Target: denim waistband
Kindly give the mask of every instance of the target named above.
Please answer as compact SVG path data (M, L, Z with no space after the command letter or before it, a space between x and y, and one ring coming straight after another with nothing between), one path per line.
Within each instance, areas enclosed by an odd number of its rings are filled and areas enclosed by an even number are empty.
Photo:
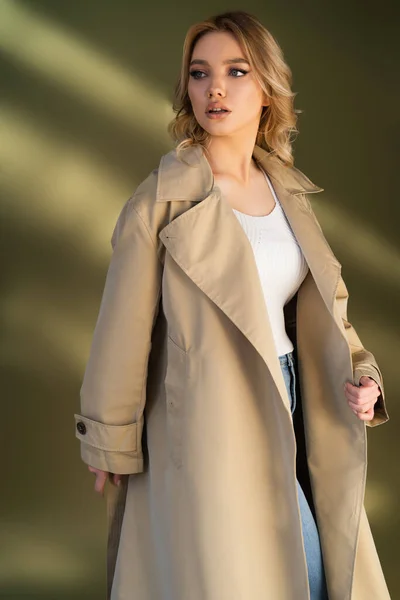
M289 352L289 353L279 356L280 365L283 366L287 365L292 366L294 366L294 351Z

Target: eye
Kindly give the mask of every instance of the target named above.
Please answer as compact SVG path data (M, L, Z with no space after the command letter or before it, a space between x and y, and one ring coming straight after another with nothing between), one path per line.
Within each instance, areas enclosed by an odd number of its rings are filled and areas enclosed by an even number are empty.
M239 73L240 73L239 77L241 77L247 74L249 72L242 69L233 68L230 70L230 74L234 73L232 72ZM235 75L233 76L236 78L239 76Z
M199 79L204 78L200 76L202 75L206 76L207 75L203 72L198 70L197 70L190 71L189 75L195 79Z

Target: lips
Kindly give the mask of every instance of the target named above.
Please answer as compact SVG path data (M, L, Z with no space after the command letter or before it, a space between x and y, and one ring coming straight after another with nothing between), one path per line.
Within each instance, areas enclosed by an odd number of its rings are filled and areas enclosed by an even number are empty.
M206 110L206 113L211 113L211 114L215 113L226 112L231 112L228 108L220 103L211 103L207 106ZM221 110L216 110L219 109Z

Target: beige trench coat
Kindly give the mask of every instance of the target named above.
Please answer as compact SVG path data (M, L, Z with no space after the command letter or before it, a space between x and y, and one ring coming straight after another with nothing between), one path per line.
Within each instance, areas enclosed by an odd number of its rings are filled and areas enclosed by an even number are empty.
M287 392L276 352L252 248L232 210L215 185L211 168L200 146L185 151L185 162L179 161L174 150L162 157L160 164L138 188L121 212L112 238L113 252L81 392L81 414L74 416L83 462L110 472L128 475L120 488L109 486L109 595L112 600L309 600L309 591L296 488L296 442ZM343 387L346 380L358 384L361 375L372 376L382 389L370 427L387 422L382 376L372 354L365 349L346 316L348 295L339 264L325 238L306 195L322 191L297 169L287 167L256 145L253 157L270 176L285 213L309 265L309 271L285 314L287 330L296 342L309 475L319 527L330 600L387 600L389 596L363 505L367 470L366 425L348 408Z

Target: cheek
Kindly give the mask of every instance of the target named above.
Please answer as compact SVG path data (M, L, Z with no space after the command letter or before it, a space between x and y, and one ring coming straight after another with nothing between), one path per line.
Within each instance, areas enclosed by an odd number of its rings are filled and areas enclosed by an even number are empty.
M199 102L200 94L198 84L197 86L190 83L189 82L188 89L188 94L192 104L194 106Z
M188 85L188 92L189 98L191 102L192 108L196 118L200 118L203 110L203 101L201 97L201 93L198 86L190 88Z
M259 108L262 104L262 93L258 86L251 80L244 85L238 86L235 90L231 90L235 93L236 100L249 109L254 107L254 111L257 112Z

